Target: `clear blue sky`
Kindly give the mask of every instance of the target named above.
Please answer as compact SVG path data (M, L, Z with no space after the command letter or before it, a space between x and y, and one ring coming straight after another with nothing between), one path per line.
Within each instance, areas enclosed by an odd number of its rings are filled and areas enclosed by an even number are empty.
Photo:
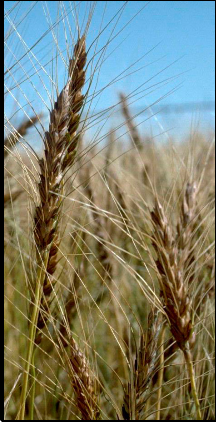
M108 107L118 101L118 92L123 91L128 95L142 84L148 90L139 95L135 106L140 109L152 103L180 84L176 92L163 99L162 103L180 103L210 101L214 101L215 81L215 1L153 1L148 3L143 1L133 1L126 4L121 15L116 17L100 37L97 50L106 43L112 30L112 36L118 34L109 45L105 55L106 59L101 67L97 89L102 88L144 55L142 59L122 75L137 71L107 88L102 96L94 103L96 110ZM23 2L5 1L5 14L17 3L19 3L5 20L5 32L11 25L8 19L15 20L16 26L21 19L17 29L30 48L49 27L49 17L54 24L58 16L58 2L47 2L50 15L46 17L45 2ZM88 47L98 34L100 26L104 28L107 23L125 3L120 1L112 2L99 1L96 6L91 23L87 40ZM54 48L51 34L49 30L48 33L32 51L49 73L52 69L51 64L46 65L50 58L54 56ZM6 67L10 67L16 61L12 57L12 50L18 59L26 50L15 33L8 38L5 49L6 61ZM62 52L66 47L64 32L64 23L66 27L68 18L73 32L75 35L75 20L70 12L64 22L55 29L55 33L58 37L58 46ZM36 97L31 85L23 83L22 87L38 112L42 98ZM76 2L80 25L86 21L88 2ZM172 77L183 72L181 76L152 93L151 85ZM40 76L32 80L46 103L49 103L46 91L42 86ZM60 58L58 70L60 79L65 73L65 68ZM30 74L31 65L26 63L26 56L22 61L25 71ZM20 69L15 73L17 66L10 71L14 75L24 76L24 69ZM42 71L41 78L48 88L49 80ZM204 117L212 124L213 112ZM70 2L64 2L66 10L69 11ZM20 104L24 104L23 95L20 91ZM70 35L67 28L68 42L71 44ZM37 66L36 59L32 57L33 65ZM93 47L90 51L90 58L93 53ZM172 65L163 71L168 65Z

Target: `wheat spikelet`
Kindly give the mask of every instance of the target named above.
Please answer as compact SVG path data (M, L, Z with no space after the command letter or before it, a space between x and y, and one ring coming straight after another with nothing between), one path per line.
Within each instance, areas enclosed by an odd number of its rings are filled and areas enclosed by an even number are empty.
M60 327L58 333L58 342L66 358L65 361L65 369L69 374L70 380L75 396L76 404L82 416L82 420L96 420L100 419L100 412L98 402L97 381L96 377L90 368L90 365L85 355L81 350L77 343L72 336L69 326L61 321ZM76 307L73 295L71 295L65 306L65 313L68 320L70 323L71 315Z
M131 139L134 143L135 145L138 149L141 149L142 145L141 144L141 140L137 129L133 121L133 118L131 117L127 102L126 97L122 92L120 95L121 104L122 106L122 111L124 118L125 116L126 123L128 127L129 133L131 137Z
M10 193L5 193L4 196L4 207L8 205L8 203L17 199L23 192L22 190L18 190Z
M14 147L18 141L20 137L24 137L26 134L29 128L35 125L35 123L44 115L40 114L37 116L32 116L31 118L24 120L24 122L20 124L20 126L14 131L16 132L11 134L11 135L4 139L4 148L5 146L4 153L4 157L5 159L8 155L11 147Z
M97 401L96 380L94 376L92 375L89 364L84 354L80 349L74 339L71 336L70 341L70 347L69 356L71 367L71 381L74 391L76 399L77 406L80 411L82 416L82 420L96 420L100 419L100 413Z
M85 72L84 67L86 62L85 41L84 36L78 40L74 50L73 58L69 62L69 78L66 85L58 97L50 114L50 118L49 131L45 133L45 157L39 161L40 169L39 194L40 200L40 204L36 207L34 220L35 224L34 235L37 248L39 264L43 266L46 254L45 276L43 283L43 292L44 298L42 299L41 308L47 310L46 300L52 291L53 287L53 275L56 269L59 241L58 226L60 218L62 203L62 197L58 195L63 193L63 177L66 170L74 163L79 135L77 131L80 119L80 113L84 100L81 91L85 81ZM45 316L40 313L38 321L38 328L43 328ZM40 341L40 337L37 337L36 342Z
M154 210L151 213L152 220L154 224L153 245L157 253L158 258L156 261L156 265L158 270L161 293L163 297L165 309L169 318L171 331L180 348L184 350L187 341L195 341L191 339L192 332L191 311L191 300L188 295L187 288L184 284L182 269L178 265L178 249L175 243L175 240L162 206L156 198Z
M177 236L175 236L170 226L166 217L162 206L156 197L154 210L150 213L154 224L153 243L154 248L157 253L157 257L156 264L158 272L158 276L165 309L170 325L171 332L177 343L179 348L183 351L191 383L191 388L196 408L197 416L197 420L201 419L200 407L195 382L195 377L190 349L193 347L195 340L195 334L193 331L193 306L190 290L185 275L188 269L188 265L191 261L191 256L188 263L188 253L190 250L192 239L191 227L190 225L193 219L196 194L196 184L188 184L186 188L181 211L180 222L177 226Z
M100 215L98 210L96 206L95 196L89 180L86 186L85 185L85 190L89 199L91 202L91 208L93 216L94 225L94 229L96 234L100 240L96 242L97 254L98 259L101 264L103 271L101 275L102 278L107 278L112 279L113 270L111 261L109 253L106 247L106 239L104 227L105 223L103 217Z
M177 235L176 233L175 241L178 252L176 255L176 265L178 265L179 269L181 268L184 275L185 283L187 278L188 269L195 261L194 251L192 248L193 240L193 233L197 225L196 211L196 200L197 186L196 182L190 183L188 182L185 188L181 204L179 220L176 227ZM171 361L175 356L175 352L178 348L178 344L176 343L172 344L173 342L172 338L168 343L173 345L171 347L167 347L164 356L165 361ZM189 285L193 281L194 271L188 281ZM193 340L189 339L192 347L195 337L193 334ZM173 243L174 249L174 239L169 243ZM167 227L168 233L172 233ZM185 286L185 292L187 289L185 284ZM193 252L190 252L191 248ZM168 247L168 242L166 246Z
M140 421L147 398L147 392L148 392L151 380L157 369L158 355L158 340L162 322L161 315L158 310L154 310L152 309L149 314L148 319L148 324L146 333L142 334L140 338L140 346L135 361L133 371L133 384L129 383L124 394L124 400L122 410L124 420L133 420L133 415L135 419Z
M80 279L84 279L85 269L83 262L82 261L78 269L74 273L72 285L66 296L64 300L64 307L65 313L64 317L66 317L67 321L67 325L65 322L65 318L61 318L60 322L59 323L59 328L58 333L62 343L64 347L67 347L69 343L68 338L68 332L67 328L70 327L70 330L73 325L73 321L77 313L77 304L78 298L79 300L78 294L80 287ZM57 311L56 316L56 322L59 318L58 312Z
M181 256L179 260L180 261L179 265L183 265L188 259L188 254L192 260L192 256L190 255L190 251L192 244L193 232L195 229L197 222L196 213L195 215L196 209L196 200L197 186L196 182L190 183L188 182L185 190L181 206L180 216L179 221L177 224L177 238L178 248L180 252Z
M64 363L65 369L69 374L70 380L75 396L76 404L82 416L82 420L96 420L100 419L100 412L98 402L97 382L96 377L90 368L90 365L85 355L81 350L71 333L71 320L73 315L76 311L76 307L75 292L70 292L68 293L65 305L65 316L64 320L65 322L61 321L59 329L57 332L57 340L61 350L62 350L65 357ZM79 277L75 275L74 280L74 288L76 291L79 284L80 271L84 270L84 265L79 272Z

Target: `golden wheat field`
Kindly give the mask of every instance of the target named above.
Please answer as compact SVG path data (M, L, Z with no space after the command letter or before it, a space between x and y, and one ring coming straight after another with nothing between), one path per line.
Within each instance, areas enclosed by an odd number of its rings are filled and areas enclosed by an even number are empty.
M137 98L146 94L140 80L129 66L124 72L119 60L119 74L107 84L102 65L109 59L109 47L115 60L116 41L121 52L121 37L128 35L124 31L130 21L120 21L128 2L117 2L117 14L104 17L112 2L5 2L7 6L5 41L4 232L5 322L4 420L214 420L214 288L215 266L214 240L214 134L212 130L201 131L193 124L181 141L163 128L153 106L178 88L178 77L162 74L160 83L149 82L148 92L156 93L157 99L147 106L141 124L134 108ZM25 30L37 4L47 24L36 41L27 42ZM109 87L126 75L137 80L138 91L116 90L118 99L110 106ZM158 133L146 134L142 127L152 118L158 125ZM107 96L107 109L98 112L97 102L102 94ZM96 6L100 13L100 26L93 25ZM56 21L51 15L52 3L57 9ZM154 2L137 2L143 8ZM42 44L48 33L47 45ZM156 90L163 86L163 94Z

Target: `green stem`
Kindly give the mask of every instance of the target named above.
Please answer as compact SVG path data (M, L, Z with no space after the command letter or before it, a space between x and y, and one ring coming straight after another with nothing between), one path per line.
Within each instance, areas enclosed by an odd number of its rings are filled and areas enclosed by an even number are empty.
M35 357L35 351L36 349L34 347L32 358L32 364L31 368L32 376L32 386L31 390L30 405L30 420L34 420L34 407L35 389L35 363L34 365Z
M157 408L156 416L156 420L160 420L161 399L162 393L163 374L164 372L164 338L166 325L164 323L161 330L159 342L159 355L160 353L159 365L158 384L157 397L156 410Z
M36 288L35 295L35 301L32 313L30 325L30 329L28 347L26 363L25 372L24 370L23 379L22 390L20 402L20 406L16 420L24 420L25 412L25 406L27 393L29 374L32 361L32 357L33 355L35 338L38 318L43 290L43 283L45 271L44 272L44 267L46 268L49 253L46 253L42 261L45 265L38 269L39 275L37 278Z
M200 405L197 392L195 380L195 375L193 366L192 359L188 343L184 351L183 350L185 359L189 376L191 385L192 394L194 401L196 409L197 420L202 420L201 412L200 409Z

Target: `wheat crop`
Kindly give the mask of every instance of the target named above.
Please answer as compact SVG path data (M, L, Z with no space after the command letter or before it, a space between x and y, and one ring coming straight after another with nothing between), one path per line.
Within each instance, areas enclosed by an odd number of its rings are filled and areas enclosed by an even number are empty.
M5 137L4 141L5 189L4 199L5 215L4 251L5 255L5 386L4 420L214 420L214 285L215 267L214 242L214 133L192 130L180 143L164 129L153 107L177 90L180 75L164 76L169 64L158 73L160 81L137 79L137 87L133 91L117 89L121 79L136 78L139 59L125 69L121 69L119 58L119 74L114 77L103 73L106 64L122 46L116 44L135 17L151 7L151 2L141 2L138 13L127 19L124 14L130 2L116 2L116 12L110 17L109 10L111 2L32 2L11 2L5 2L7 7L5 15ZM48 28L32 44L25 34L25 26L38 9ZM139 96L143 99L156 93L157 97L139 113L135 113L134 106ZM144 130L151 118L156 121L160 132L155 137L153 129L147 136ZM104 95L106 108L100 111L98 105ZM110 91L112 96L116 86L116 96L110 106ZM96 18L99 9L100 23Z

